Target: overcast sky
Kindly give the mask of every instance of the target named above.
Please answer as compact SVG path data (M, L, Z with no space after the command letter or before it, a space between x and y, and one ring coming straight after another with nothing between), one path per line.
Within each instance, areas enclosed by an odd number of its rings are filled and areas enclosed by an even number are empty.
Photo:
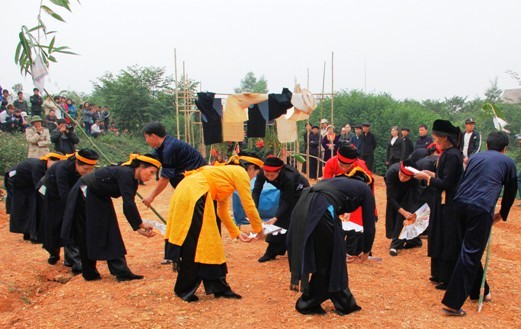
M93 81L107 72L116 73L129 65L164 66L169 74L174 74L174 48L177 49L178 69L181 73L184 60L188 77L202 82L202 89L222 93L233 92L248 71L265 76L270 92L278 92L283 87L293 88L295 79L306 87L309 68L311 92L322 91L323 66L326 61L326 91L331 91L331 55L334 51L334 89L359 89L377 93L386 92L399 99L439 99L456 96L480 97L496 77L501 89L516 88L519 84L505 72L510 69L521 74L521 44L519 40L521 9L521 1L487 1L367 0L307 1L195 0L185 1L163 0L82 0L81 5L73 0L72 13L60 10L67 23L60 23L44 16L50 30L57 30L57 44L70 47L81 56L59 55L57 64L51 64L47 88L51 93L66 89L91 93ZM33 88L31 80L22 78L13 60L21 25L35 26L40 1L34 0L2 1L0 27L2 37L0 45L0 86L9 89L17 82L23 82L26 94Z

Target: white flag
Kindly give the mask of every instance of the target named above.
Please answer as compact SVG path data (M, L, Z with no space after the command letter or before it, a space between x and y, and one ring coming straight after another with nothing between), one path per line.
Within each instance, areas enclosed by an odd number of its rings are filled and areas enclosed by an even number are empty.
M42 91L44 91L43 90L45 86L45 77L49 74L47 66L44 64L41 55L37 55L34 63L32 66L32 76L35 87Z
M510 133L510 131L504 128L507 124L508 126L508 122L500 118L496 115L493 119L494 127L499 131L503 131L507 133Z

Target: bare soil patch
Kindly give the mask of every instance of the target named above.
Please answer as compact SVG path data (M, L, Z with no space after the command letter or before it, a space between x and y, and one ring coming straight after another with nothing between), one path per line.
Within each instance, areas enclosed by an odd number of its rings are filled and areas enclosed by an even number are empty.
M102 277L102 281L86 282L80 276L73 276L61 260L56 266L47 264L47 254L41 247L22 240L22 235L9 233L9 225L4 202L0 206L0 233L2 240L0 259L0 328L55 328L65 326L75 328L165 328L179 327L210 328L249 327L323 328L356 326L375 327L437 328L442 327L497 328L518 328L521 321L521 308L517 303L521 298L520 253L521 238L520 207L513 206L509 221L500 223L493 228L492 253L489 273L493 302L485 304L481 313L477 314L477 304L469 301L463 306L468 314L466 318L450 318L441 314L441 300L443 292L436 290L428 280L430 261L426 254L426 247L401 252L397 258L388 255L389 240L385 238L384 225L385 203L385 187L381 177L376 177L376 195L380 219L377 225L377 236L373 250L374 256L383 257L382 263L348 264L350 288L363 311L345 316L337 316L330 301L323 305L328 313L324 316L303 316L295 311L294 306L299 294L289 290L289 278L287 257L279 257L274 261L261 264L257 262L267 246L262 240L249 243L234 243L225 231L223 238L229 268L228 281L234 290L243 296L243 300L226 300L205 296L202 286L198 293L200 301L196 303L186 303L173 295L173 285L177 274L169 266L161 265L164 241L160 235L147 239L134 232L123 217L120 200L115 200L122 232L128 252L127 259L130 267L135 273L145 275L144 280L119 283L110 275L104 261L97 264ZM172 190L164 192L153 204L159 212L166 217ZM144 206L139 206L144 218L156 219L153 213ZM140 187L140 191L144 196L153 188L155 183Z

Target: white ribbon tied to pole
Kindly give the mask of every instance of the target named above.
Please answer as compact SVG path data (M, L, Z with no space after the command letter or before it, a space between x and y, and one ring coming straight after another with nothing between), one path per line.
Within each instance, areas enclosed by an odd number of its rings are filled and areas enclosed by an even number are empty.
M499 131L503 131L507 133L509 133L511 132L504 127L509 124L507 122L496 115L493 118L494 127Z
M37 55L34 63L31 68L32 72L31 73L35 87L39 89L39 90L43 90L45 87L45 78L49 73L47 66L44 64L41 55Z

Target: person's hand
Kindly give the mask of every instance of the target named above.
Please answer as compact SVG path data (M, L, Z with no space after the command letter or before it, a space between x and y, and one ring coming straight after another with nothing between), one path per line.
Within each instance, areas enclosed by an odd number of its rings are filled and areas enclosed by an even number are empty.
M256 233L256 239L263 239L265 237L264 230L259 231L261 232Z
M403 223L404 226L407 226L413 224L416 220L417 216L416 214L412 214L411 216L406 218Z
M498 212L494 214L493 223L493 225L497 223L501 220L502 220L502 217L500 213Z
M365 262L368 258L370 253L368 253L370 252L366 253L363 252L358 255L358 261L361 263Z
M468 157L465 157L463 160L463 164L466 165L468 161Z
M274 217L272 218L264 223L267 223L265 224L274 225L276 223L277 219L278 218Z
M141 225L140 223L140 228L138 229L138 233L144 236L149 238L155 236L156 234L153 230L153 226L150 224L146 223L142 223Z
M152 195L148 195L150 196L145 197L142 201L145 206L150 207L152 202L154 201L154 197Z
M415 174L414 177L415 179L422 180L427 180L431 177L432 177L429 173L429 171L425 170Z
M413 214L407 211L402 208L401 207L401 211L400 209L399 212L406 220L412 217L413 215Z
M243 242L249 242L253 239L249 237L246 233L243 232L242 231L238 237L239 240Z

